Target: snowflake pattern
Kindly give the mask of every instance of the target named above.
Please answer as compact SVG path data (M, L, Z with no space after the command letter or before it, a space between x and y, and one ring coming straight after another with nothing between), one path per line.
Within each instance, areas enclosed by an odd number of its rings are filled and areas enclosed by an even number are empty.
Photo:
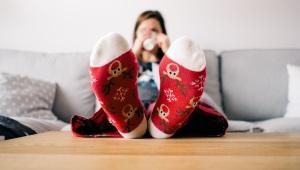
M165 96L166 94L167 100L168 102L177 101L177 99L175 95L174 94L172 89L168 88L167 90L164 90Z
M98 79L96 79L96 78L92 73L92 71L89 71L91 83L94 83L98 81Z
M205 78L202 74L200 77L199 75L199 78L191 82L191 85L194 86L197 90L202 92L204 87Z
M129 88L125 88L121 87L117 89L117 93L114 95L113 99L118 101L123 102L124 101L126 97L125 97L127 93L128 89Z
M97 79L92 77L91 80L92 83L94 83L98 81Z

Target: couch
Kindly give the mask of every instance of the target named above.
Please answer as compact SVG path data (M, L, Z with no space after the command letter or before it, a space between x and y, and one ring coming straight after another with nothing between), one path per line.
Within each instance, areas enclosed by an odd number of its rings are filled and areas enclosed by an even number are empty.
M205 91L223 110L229 120L229 131L258 132L300 132L300 118L285 118L285 114L288 102L287 98L288 90L288 77L286 69L286 64L300 65L300 49L281 49L271 50L246 50L224 51L219 54L211 50L205 50L207 65L207 79ZM88 70L89 64L89 52L67 53L49 53L24 51L4 49L0 49L0 72L5 72L15 74L20 74L39 79L56 83L56 89L54 102L52 110L56 117L60 120L68 123L72 115L76 114L89 117L94 113L96 106L95 97L92 92L90 86Z

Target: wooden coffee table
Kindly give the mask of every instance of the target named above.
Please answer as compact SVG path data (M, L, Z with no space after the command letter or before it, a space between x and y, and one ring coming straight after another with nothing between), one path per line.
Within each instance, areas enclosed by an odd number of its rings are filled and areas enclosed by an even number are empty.
M152 169L156 170L161 169L165 170L170 169L174 170L181 169L191 170L192 169L208 169L233 170L237 169L242 170L277 169L300 170L300 134L271 133L267 134L257 133L227 133L224 137L216 138L184 138L162 139L133 139L111 138L82 138L74 137L68 132L49 132L36 135L4 141L0 141L0 170L20 169L41 170L56 169L69 170L81 169L86 170L93 169L97 170L110 169L141 170Z

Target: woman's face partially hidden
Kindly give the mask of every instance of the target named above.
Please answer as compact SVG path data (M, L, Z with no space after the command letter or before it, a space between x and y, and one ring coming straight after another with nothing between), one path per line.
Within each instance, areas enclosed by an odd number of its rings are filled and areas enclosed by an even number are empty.
M136 35L138 38L142 38L143 39L151 37L152 33L152 32L161 33L162 33L162 29L160 25L159 21L155 20L157 19L149 18L151 19L144 20L139 26L137 30Z

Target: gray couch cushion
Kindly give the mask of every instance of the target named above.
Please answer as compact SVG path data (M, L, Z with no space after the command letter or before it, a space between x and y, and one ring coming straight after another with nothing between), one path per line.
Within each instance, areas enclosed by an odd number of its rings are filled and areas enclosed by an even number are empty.
M300 65L300 50L241 50L237 51L229 51L221 53L221 81L223 100L223 109L230 119L241 120L247 120L252 121L269 119L283 116L286 110L287 100L287 79L288 81L286 66L288 64Z
M259 129L256 131L267 132L288 132L293 133L291 132L299 133L300 131L300 118L274 118L276 119L271 119L269 120L256 122L253 128L253 131L255 131L255 129Z
M89 53L59 53L55 54L34 52L29 52L10 50L2 50L0 52L0 72L5 72L26 75L31 77L54 82L57 84L56 95L53 110L54 114L59 118L68 122L72 114L83 114L86 116L93 113L95 105L95 99L90 87L88 70L89 66Z
M254 132L252 131L253 129L254 123L245 121L235 120L228 120L228 127L227 132Z
M299 133L300 131L300 118L273 118L275 119L271 119L263 121L251 122L235 120L229 120L228 122L229 126L227 130L229 132L277 132L292 132Z
M215 101L218 106L221 106L221 97L219 79L219 68L218 57L216 53L214 51L210 50L204 50L205 55L207 64L207 77L205 87L205 92Z

